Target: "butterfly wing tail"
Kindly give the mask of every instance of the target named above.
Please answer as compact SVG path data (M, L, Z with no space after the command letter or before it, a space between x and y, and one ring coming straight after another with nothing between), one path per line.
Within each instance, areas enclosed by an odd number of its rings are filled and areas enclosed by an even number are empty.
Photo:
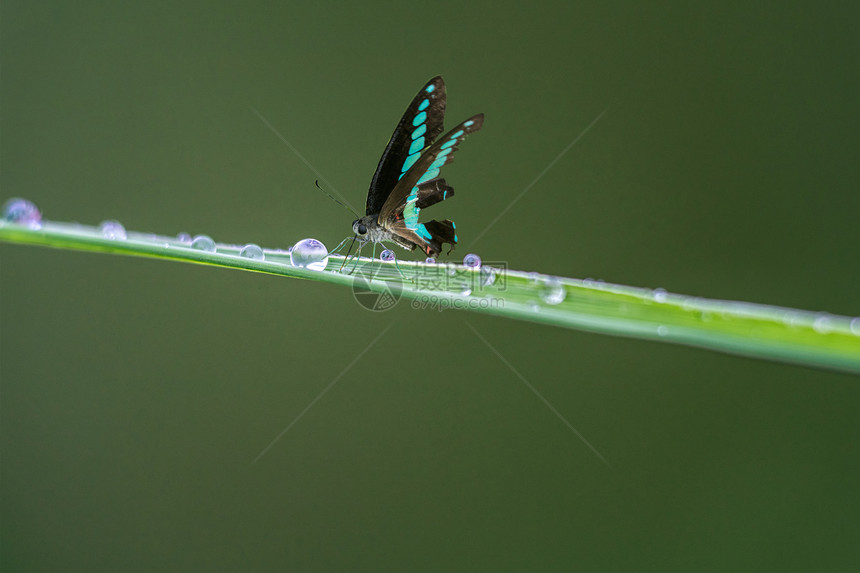
M448 243L450 246L448 253L454 250L458 241L455 224L450 220L431 220L423 224L430 237L429 241L423 247L428 256L436 257L441 253L443 244Z

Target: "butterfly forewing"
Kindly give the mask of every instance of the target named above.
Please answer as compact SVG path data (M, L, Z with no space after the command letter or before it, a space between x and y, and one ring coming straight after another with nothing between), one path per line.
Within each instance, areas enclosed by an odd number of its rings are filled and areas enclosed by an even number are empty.
M379 213L398 181L406 175L421 156L421 151L433 142L443 130L443 125L446 101L446 91L444 82L441 76L436 76L426 83L408 106L383 153L370 185L366 206L366 215Z
M452 162L454 153L464 138L482 128L484 114L478 114L458 125L428 148L397 183L381 208L378 220L383 227L390 227L396 219L403 218L406 228L413 230L418 229L418 213L420 209L419 194L419 187L423 187L437 178L442 167Z

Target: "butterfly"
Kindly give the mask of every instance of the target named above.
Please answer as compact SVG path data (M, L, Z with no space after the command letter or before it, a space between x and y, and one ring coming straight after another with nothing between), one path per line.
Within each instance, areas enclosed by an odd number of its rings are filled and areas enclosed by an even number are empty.
M366 200L366 215L354 221L352 227L360 247L367 243L393 242L408 250L420 249L429 257L438 257L446 243L450 245L449 254L458 241L454 222L450 220L432 220L421 224L418 220L420 211L453 196L455 190L439 175L442 167L451 163L459 144L469 135L482 128L484 114L474 115L458 125L441 137L446 104L446 86L441 76L436 76L427 82L410 103L393 133L383 153L372 179Z

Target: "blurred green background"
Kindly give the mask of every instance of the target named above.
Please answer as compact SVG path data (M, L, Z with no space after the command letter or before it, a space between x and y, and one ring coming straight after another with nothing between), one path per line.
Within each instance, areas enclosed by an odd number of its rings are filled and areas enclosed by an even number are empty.
M574 571L668 570L843 571L860 569L860 469L857 377L734 357L688 348L581 333L458 312L414 311L405 303L384 314L364 311L346 289L317 283L155 261L0 245L1 568L5 571ZM48 219L88 223L117 218L132 231L208 233L218 241L284 247L310 235L332 246L349 233L352 217L313 187L315 176L253 113L256 108L349 202L362 207L370 176L401 113L424 80L441 73L448 83L448 127L476 112L486 113L485 129L468 140L445 175L458 194L432 213L456 220L461 239L456 261L469 251L518 269L860 316L858 81L860 8L857 3L517 2L5 2L0 9L1 200L20 195L37 202ZM612 464L604 465L471 330L466 320ZM469 243L608 107L608 111L478 243ZM250 462L346 369L335 385L254 465ZM392 328L349 369L371 340L390 324Z

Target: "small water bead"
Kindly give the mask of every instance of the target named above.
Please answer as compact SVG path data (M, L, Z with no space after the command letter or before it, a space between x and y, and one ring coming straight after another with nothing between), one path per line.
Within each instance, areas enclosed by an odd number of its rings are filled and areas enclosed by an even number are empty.
M823 334L828 333L832 331L832 320L828 315L824 314L819 316L814 320L813 325L813 329L817 332Z
M850 323L850 329L852 333L858 336L860 336L860 317L856 318L853 318Z
M127 240L127 235L126 230L122 224L117 221L112 220L108 220L102 222L99 226L100 231L105 238L113 240Z
M207 252L216 252L216 244L214 240L210 237L206 235L197 235L192 239L191 244L191 248Z
M497 274L495 270L491 267L482 267L480 273L480 282L481 286L491 286L495 283Z
M390 262L395 261L396 257L395 253L391 250L385 248L380 255L380 260L386 262Z
M470 253L464 257L463 261L463 265L468 268L476 269L481 267L482 263L481 257L476 254Z
M447 266L447 273L449 276L453 276L457 274L457 269L455 265L448 263Z
M537 301L531 300L527 302L527 305L530 310L534 312L540 312L541 308L540 304Z
M653 298L655 302L661 303L665 303L667 300L668 294L666 290L662 288L658 288L653 290Z
M428 257L425 259L425 263L428 264L434 264L436 263L436 259L432 257Z
M36 205L30 201L19 198L12 198L4 203L2 215L3 220L36 229L41 227L42 215Z
M563 283L558 279L554 277L549 277L543 281L541 289L541 297L547 304L556 305L562 302L566 296L566 290Z
M785 312L782 319L783 324L792 328L798 328L802 323L803 316L796 312Z
M185 244L190 244L192 240L192 238L190 234L184 232L180 232L182 233L177 234L176 239L179 242Z
M318 271L325 270L328 260L328 251L323 243L315 239L309 238L300 241L295 244L290 252L290 260L292 265L296 267L307 268L311 270Z
M242 248L239 254L242 257L251 259L256 260L265 260L265 256L261 247L255 244L248 244Z
M470 296L472 293L472 289L467 285L462 286L462 287L460 291L460 295L463 296Z
M664 337L668 335L669 331L668 327L661 325L662 326L658 326L657 331L658 336Z

